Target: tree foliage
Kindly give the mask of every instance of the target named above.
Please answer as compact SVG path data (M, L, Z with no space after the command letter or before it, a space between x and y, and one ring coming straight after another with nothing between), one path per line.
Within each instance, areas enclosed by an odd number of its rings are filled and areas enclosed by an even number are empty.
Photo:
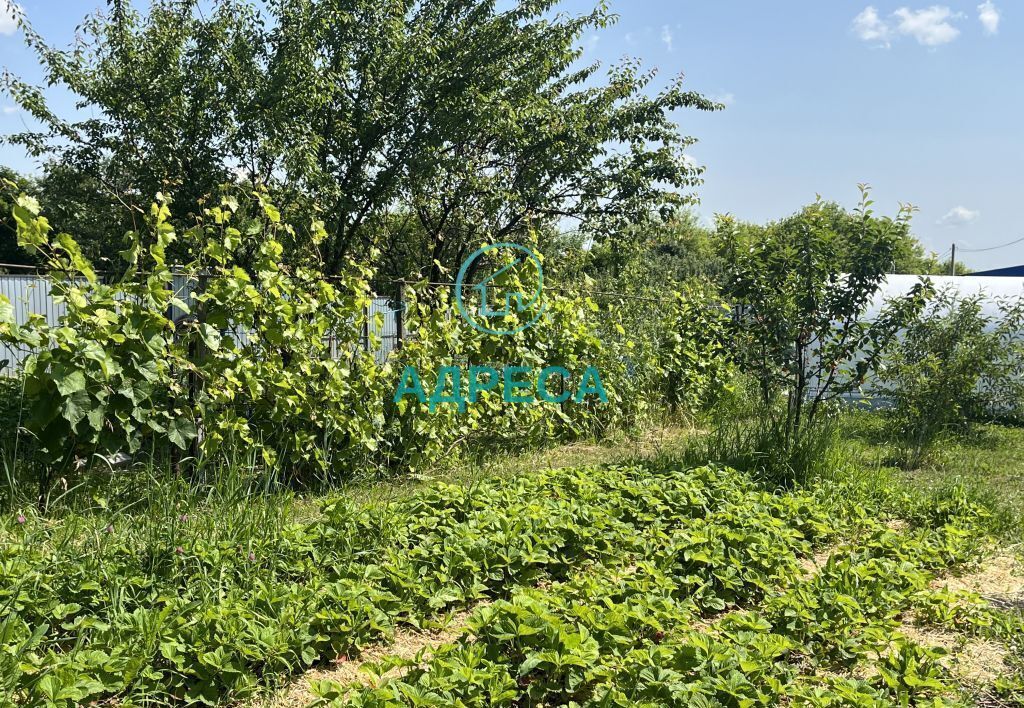
M845 263L856 257L866 220L872 222L872 227L886 230L890 233L891 245L888 255L891 259L886 272L903 274L936 275L949 274L948 262L944 266L934 253L928 253L911 231L911 221L907 218L893 220L864 214L859 211L850 212L837 203L820 201L779 222L779 228L784 232L796 236L802 228L806 218L811 217L819 221L823 227L835 234L837 254Z
M125 0L113 0L109 10L89 17L71 49L54 49L27 25L25 34L45 67L47 83L67 87L93 115L85 119L60 117L48 109L41 90L8 76L7 91L46 128L12 139L94 189L91 199L115 234L136 223L156 191L176 194L171 220L188 227L200 198L231 179L267 185L284 211L321 209L327 237L320 244L298 243L301 249L318 248L330 272L339 272L347 257L363 258L376 247L396 269L389 276L439 280L483 239L522 240L529 228L570 221L596 239L654 210L665 215L686 202L701 173L683 155L693 140L681 134L672 114L679 108L715 109L719 106L682 87L680 76L652 93L654 75L631 60L607 70L581 63L580 36L614 21L603 7L579 16L559 14L551 0L524 0L509 7L476 0L286 0L257 7L242 0L221 0L202 12L197 0L154 0L144 15Z
M713 229L701 224L699 215L693 208L673 213L668 219L662 219L656 214L650 214L644 219L613 232L586 250L585 258L578 268L608 289L629 289L639 287L663 287L669 283L682 283L693 278L714 279L720 274L721 264L715 245Z
M17 240L17 225L13 216L14 203L10 195L34 191L35 186L32 180L21 175L6 167L0 166L0 185L5 186L0 192L0 264L27 265L34 265L36 260L26 251L19 246ZM0 265L0 273L5 272L5 268Z
M866 186L862 188L858 227L841 234L832 229L831 208L819 202L803 210L798 217L764 227L738 225L726 216L719 220L718 234L724 267L723 296L738 309L734 322L737 351L743 369L757 378L766 403L780 393L786 396L785 439L799 440L802 426L814 419L826 401L860 388L898 332L923 308L929 288L921 283L906 296L890 302L873 322L865 319L866 309L897 255L911 212L903 207L896 219L874 218Z

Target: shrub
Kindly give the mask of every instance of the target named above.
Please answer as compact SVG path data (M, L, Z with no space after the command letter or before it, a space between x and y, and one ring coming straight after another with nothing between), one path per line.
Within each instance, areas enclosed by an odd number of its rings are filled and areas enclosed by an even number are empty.
M662 325L664 329L662 350L660 356L665 401L674 410L681 409L691 414L716 401L718 397L729 389L734 373L733 359L728 343L730 322L729 308L707 283L690 282L673 294L672 307L667 320Z
M867 187L862 187L862 199L856 214L859 228L841 236L831 229L826 206L819 202L788 221L763 227L741 226L724 217L718 225L724 266L723 296L740 311L733 324L740 366L757 378L766 405L781 393L787 400L781 425L782 443L796 446L805 426L812 423L827 402L859 388L902 326L913 318L924 305L927 286L922 283L901 299L891 301L876 319L868 322L864 315L886 273L890 271L911 210L904 206L895 220L873 218Z
M950 289L937 294L921 317L910 324L879 372L879 390L892 400L891 416L903 464L915 468L922 463L937 440L945 435L967 432L974 422L996 418L1019 418L1024 408L1024 299L995 302L995 312L986 311L982 295L960 296Z
M21 196L14 211L20 244L40 256L53 273L52 291L67 311L56 327L36 315L19 328L7 316L0 325L0 338L31 351L25 366L25 393L32 406L24 425L37 442L42 464L41 494L49 476L68 470L74 462L89 464L94 454L138 453L146 446L157 452L171 448L194 455L216 453L225 442L261 449L267 465L281 464L297 475L327 471L339 462L327 454L333 450L346 463L373 448L375 415L365 407L378 405L380 397L371 357L358 348L363 309L370 295L364 272L354 266L339 282L329 282L314 268L280 266L281 238L295 228L281 222L276 209L257 192L255 216L241 216L234 196L204 210L204 222L179 235L194 259L180 270L201 284L192 304L181 301L172 287L174 276L164 251L180 237L169 222L168 200L160 197L147 216L147 234L129 233L122 274L115 278L101 278L70 235L53 233L33 200ZM351 357L330 358L328 337ZM256 254L248 271L237 265L239 253ZM180 321L171 321L172 306L189 314ZM323 226L314 221L309 228L315 235Z
M148 214L144 233L129 233L122 274L115 278L101 278L70 235L54 233L32 199L20 197L15 212L21 243L41 257L55 275L52 290L66 305L66 315L53 327L40 316L16 327L8 307L0 313L0 340L32 350L24 370L26 397L32 404L24 426L37 441L41 459L40 499L53 476L90 465L95 457L122 452L209 463L237 448L257 453L267 468L301 483L368 472L405 471L453 461L470 444L515 448L641 426L665 402L687 413L698 409L725 387L730 365L725 346L727 316L708 287L695 285L668 296L669 306L640 312L635 299L613 298L604 302L555 287L545 294L543 315L533 326L509 336L492 336L470 327L457 313L449 291L422 283L404 289L404 344L380 365L362 344L372 272L351 262L340 277L328 278L316 258L297 265L282 263L283 244L303 229L314 242L323 236L323 225L314 219L304 226L285 222L262 191L225 197L202 209L202 220L183 233L170 226L168 200L161 197ZM591 366L599 371L608 401L506 405L499 391L485 391L473 406L392 399L406 366L414 366L430 382L445 369L510 365L535 371L558 366L579 377ZM184 302L172 288L179 273L197 284L190 302ZM172 271L164 254L172 242L191 259ZM172 307L188 314L172 321Z
M15 327L8 313L0 312L0 337L8 344L33 350L24 368L24 396L29 407L23 425L32 434L41 462L39 474L41 500L50 479L67 471L76 458L119 451L137 452L149 436L156 432L182 446L195 430L193 411L188 407L181 376L187 367L167 313L175 298L169 286L171 276L163 254L174 237L164 202L154 204L147 220L153 244L144 252L137 237L124 253L126 266L120 278L104 282L72 237L66 234L52 234L48 219L39 215L36 200L21 195L13 208L20 245L62 277L54 279L51 291L56 301L63 303L66 312L58 326L49 326L42 315L33 315L24 327Z

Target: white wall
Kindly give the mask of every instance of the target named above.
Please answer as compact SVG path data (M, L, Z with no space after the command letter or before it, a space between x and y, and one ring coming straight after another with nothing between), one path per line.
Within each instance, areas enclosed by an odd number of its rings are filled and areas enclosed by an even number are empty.
M1017 277L969 276L939 276L889 275L874 298L866 314L867 319L875 319L885 300L905 294L924 277L928 278L939 291L950 287L963 296L972 296L980 293L986 295L986 301L982 304L986 314L998 316L997 302L1001 299L1024 297L1024 278Z

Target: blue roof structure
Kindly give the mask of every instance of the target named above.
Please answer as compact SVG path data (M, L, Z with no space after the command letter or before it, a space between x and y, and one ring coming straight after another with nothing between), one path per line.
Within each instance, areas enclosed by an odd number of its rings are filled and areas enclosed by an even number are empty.
M984 271L968 273L967 276L981 276L1004 277L1024 277L1024 265L1019 265L1008 267Z

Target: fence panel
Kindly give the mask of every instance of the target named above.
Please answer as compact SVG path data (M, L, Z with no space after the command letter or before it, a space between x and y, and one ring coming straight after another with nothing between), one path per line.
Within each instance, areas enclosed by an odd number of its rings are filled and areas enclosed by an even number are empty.
M0 274L0 293L11 302L14 312L14 320L19 325L24 325L32 314L42 314L50 326L57 326L66 312L65 304L55 301L51 291L50 277L38 274ZM393 301L387 297L375 296L369 308L369 318L363 341L364 348L369 349L371 340L376 340L375 358L381 365L398 345L399 338L398 309ZM195 304L194 294L199 286L199 277L175 273L171 286L176 297L192 309ZM6 361L6 365L0 366L0 374L10 374L19 369L31 352L26 350L16 350L0 342L0 364ZM178 321L187 314L180 307L172 306L169 313L171 320ZM244 346L248 338L245 331L232 331L228 333ZM332 337L331 353L335 358L347 353L339 351Z
M43 315L50 326L56 326L66 312L66 305L55 301L52 295L50 279L34 274L12 274L0 276L0 294L6 297L12 304L15 322L20 325L26 323L33 314ZM6 366L0 366L0 373L8 373L19 368L30 352L12 348L0 342L0 363L7 361Z

